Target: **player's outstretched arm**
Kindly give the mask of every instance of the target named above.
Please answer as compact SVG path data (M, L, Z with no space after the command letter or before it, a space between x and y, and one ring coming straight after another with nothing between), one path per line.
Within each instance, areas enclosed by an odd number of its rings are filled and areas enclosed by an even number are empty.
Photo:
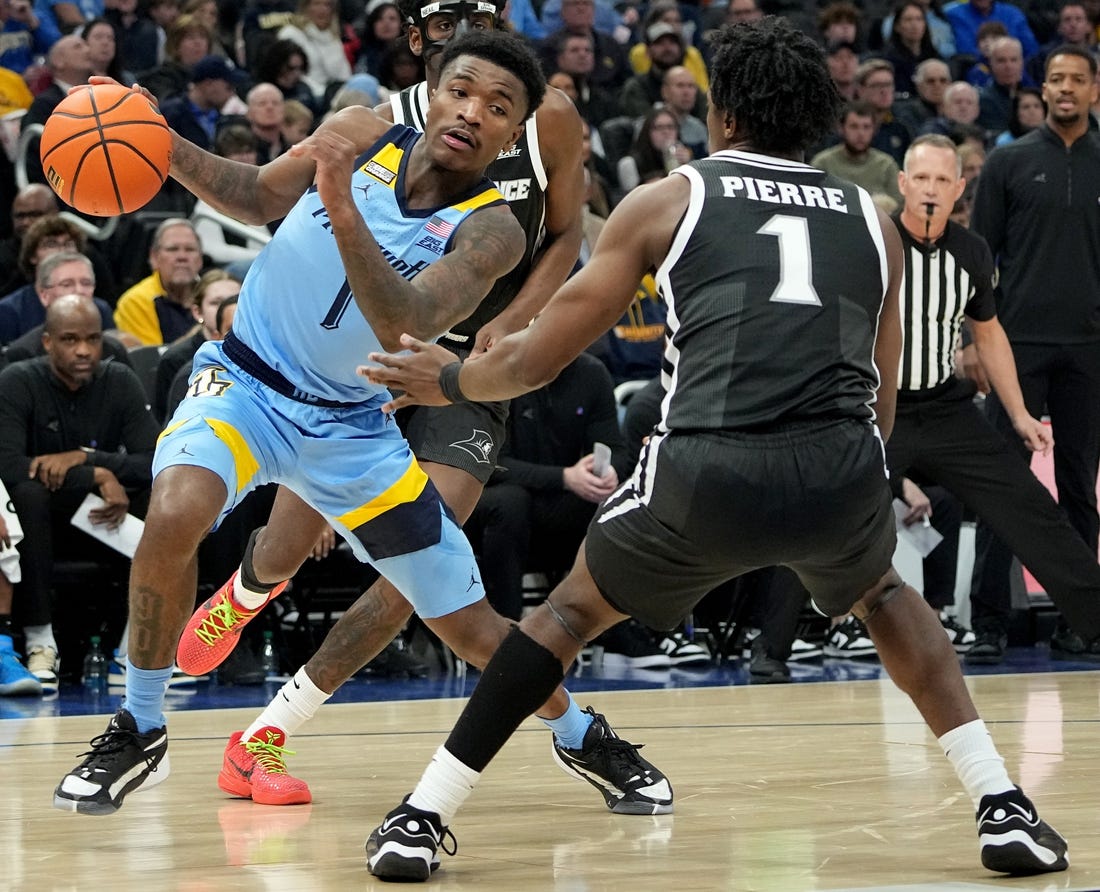
M458 380L462 398L478 402L505 399L536 389L554 379L565 366L619 319L633 298L638 283L649 270L657 267L668 253L677 224L685 212L691 187L683 176L673 176L631 192L610 216L590 261L556 293L540 316L528 327L505 338L487 352L462 364ZM453 359L440 349L406 338L398 348L413 350L409 355L371 354L369 360L380 365L361 370L370 381L406 391L390 405L395 408L413 404L439 404L448 402L438 385L439 371Z

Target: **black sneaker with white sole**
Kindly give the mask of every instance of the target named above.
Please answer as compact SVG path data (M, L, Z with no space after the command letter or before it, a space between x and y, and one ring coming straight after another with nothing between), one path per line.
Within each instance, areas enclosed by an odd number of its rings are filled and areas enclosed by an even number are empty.
M457 851L457 842L449 829L443 826L439 814L420 810L410 805L407 795L400 805L388 813L382 823L371 832L365 846L369 873L384 880L401 881L425 881L440 866L438 851L441 847L446 854L454 855Z
M61 781L55 790L53 804L58 809L92 815L111 814L120 808L125 796L139 789L149 789L167 778L170 769L167 753L168 738L165 726L140 734L133 716L125 709L120 709L112 718L105 732L90 740L91 750L81 754L87 757Z
M609 725L605 717L589 707L585 710L594 718L585 736L581 750L562 747L555 738L553 746L554 759L566 772L589 783L600 790L609 809L616 814L647 815L669 814L673 812L673 793L670 783L662 772L640 756L638 750L643 746L630 743L620 738Z
M1067 841L1049 825L1040 819L1034 805L1019 788L1015 787L1012 791L982 797L976 815L982 863L988 870L1013 875L1024 875L1065 870L1068 866Z

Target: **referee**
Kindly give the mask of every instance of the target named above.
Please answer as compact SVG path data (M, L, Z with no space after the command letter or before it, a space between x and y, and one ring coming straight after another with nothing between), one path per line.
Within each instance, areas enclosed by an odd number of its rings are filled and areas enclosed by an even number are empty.
M991 426L973 402L975 384L956 376L954 345L966 316L979 358L1019 437L1030 450L1048 452L1053 440L1047 428L1027 412L1018 382L1011 347L996 315L992 282L993 260L984 240L948 219L965 185L955 145L943 135L919 137L907 151L899 183L905 204L894 220L903 241L905 264L900 300L904 344L899 367L896 421L885 451L892 481L910 477L943 485L994 530L1023 562L1051 596L1071 626L1079 625L1100 610L1100 564L1024 460ZM1000 662L1005 644L1003 618L974 617L975 644L967 655L967 662ZM1094 640L1089 651L1100 659L1100 646Z

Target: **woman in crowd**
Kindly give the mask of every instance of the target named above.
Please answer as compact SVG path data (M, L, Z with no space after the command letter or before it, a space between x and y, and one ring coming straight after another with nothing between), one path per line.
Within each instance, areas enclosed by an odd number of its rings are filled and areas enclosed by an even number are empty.
M313 110L324 109L331 94L351 77L351 67L345 55L336 0L299 0L297 14L291 24L284 25L277 33L278 40L290 40L299 46L305 55L307 62L301 78L311 91L314 99ZM301 98L287 95L288 99Z
M932 42L924 7L916 0L904 0L895 10L892 29L882 55L894 65L895 92L914 95L916 91L913 75L917 66L924 60L941 58Z
M370 0L366 7L366 17L362 33L359 53L355 65L355 71L368 73L380 79L381 63L388 49L402 37L402 20L396 3L391 0Z
M692 152L680 142L679 124L675 116L668 110L657 106L644 118L629 153L618 162L618 175L620 187L624 193L643 183L647 183L663 178L671 169L692 159Z
M132 85L135 79L131 73L123 69L117 46L117 36L114 26L104 18L94 18L86 23L79 32L88 45L94 75L110 77L126 86Z
M999 134L995 140L995 147L1008 144L1041 125L1046 118L1047 110L1040 89L1033 87L1020 87L1012 101L1012 115L1008 129Z
M260 58L256 71L256 83L273 83L281 92L285 100L293 99L303 103L316 114L319 104L305 78L310 72L309 62L304 50L294 41L287 39L279 39L270 44Z

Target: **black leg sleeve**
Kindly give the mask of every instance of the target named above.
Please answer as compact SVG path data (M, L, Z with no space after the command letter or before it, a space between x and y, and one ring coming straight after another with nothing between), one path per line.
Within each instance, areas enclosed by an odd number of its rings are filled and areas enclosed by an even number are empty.
M445 744L447 750L464 764L481 773L526 717L544 703L565 676L562 665L553 653L518 628L513 627L484 670L482 676Z

